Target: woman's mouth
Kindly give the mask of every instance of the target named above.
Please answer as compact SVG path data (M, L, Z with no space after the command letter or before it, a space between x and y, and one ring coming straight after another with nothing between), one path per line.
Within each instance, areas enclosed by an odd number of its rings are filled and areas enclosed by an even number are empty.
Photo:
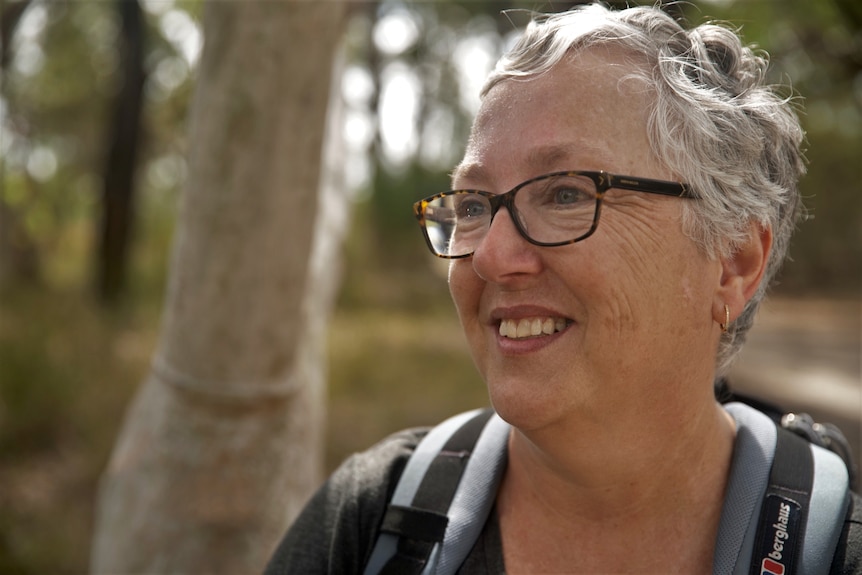
M550 335L557 332L563 331L571 321L560 317L528 317L530 318L512 319L501 319L499 327L499 335L511 339L525 339L535 337Z

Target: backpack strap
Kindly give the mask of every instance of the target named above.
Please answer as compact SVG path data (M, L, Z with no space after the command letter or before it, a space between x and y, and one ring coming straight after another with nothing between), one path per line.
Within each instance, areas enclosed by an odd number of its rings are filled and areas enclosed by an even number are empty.
M839 427L830 423L818 423L807 413L788 413L776 405L758 398L731 390L730 383L726 377L721 377L715 380L715 397L722 404L728 404L732 402L740 402L748 405L765 414L782 427L791 431L802 437L812 444L825 448L837 454L843 460L849 475L849 491L857 491L858 487L859 471L855 461L852 447Z
M737 440L716 544L713 573L741 575L788 575L792 573L803 575L828 574L843 525L849 501L848 471L842 459L830 451L810 444L791 433L776 426L770 418L745 404L731 403L724 407L735 419L737 426ZM791 535L789 531L777 535L785 521L794 523L794 542L788 545ZM775 541L783 548L776 552ZM787 564L788 552L794 560ZM790 509L782 509L781 504L790 505Z
M434 571L432 565L425 569L424 574L454 575L466 559L480 535L495 503L496 497L508 460L508 442L511 426L494 413L488 421L474 449L448 512L450 520L440 552L439 562Z
M828 574L843 530L851 499L851 492L848 468L846 462L832 451L809 444L812 455L815 471L804 542L801 551L801 573L807 575Z
M509 428L488 408L458 415L433 428L417 446L404 469L383 519L379 535L365 570L365 575L403 575L440 572L435 570L441 559L441 544L445 536L452 544L445 554L447 564L455 562L454 572L469 552L490 511L505 461L505 444ZM459 544L470 538L469 545L464 551Z
M850 499L848 470L843 460L831 451L818 447L779 427L770 418L745 404L731 403L724 406L737 423L737 435L714 554L713 573L732 575L827 575L842 531ZM489 516L505 467L510 427L489 409L464 413L447 420L430 431L414 450L397 484L364 575L454 575L471 550Z
M775 452L767 488L761 507L754 547L751 560L750 575L761 575L765 572L779 575L797 573L797 566L806 528L814 477L813 456L805 440L785 429L778 427Z

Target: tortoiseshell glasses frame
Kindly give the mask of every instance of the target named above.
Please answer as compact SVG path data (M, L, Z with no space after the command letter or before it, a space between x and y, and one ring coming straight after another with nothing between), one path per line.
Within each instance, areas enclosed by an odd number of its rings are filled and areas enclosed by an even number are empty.
M571 170L555 172L534 177L501 194L469 189L453 190L431 196L415 203L413 209L421 227L428 247L435 256L447 259L470 257L489 230L494 217L501 207L506 207L520 235L532 244L545 247L568 245L585 239L594 233L598 225L603 199L607 191L613 188L697 200L697 195L690 186L684 183L613 174L602 171Z

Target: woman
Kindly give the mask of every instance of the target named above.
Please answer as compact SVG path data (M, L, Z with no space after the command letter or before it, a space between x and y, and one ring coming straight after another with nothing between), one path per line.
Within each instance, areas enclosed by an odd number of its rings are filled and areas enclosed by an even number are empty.
M797 182L804 169L800 148L803 135L790 104L763 84L766 62L724 28L707 24L687 31L656 8L634 8L617 12L593 5L533 23L488 79L463 160L453 173L453 190L416 204L430 250L451 260L448 284L471 351L497 414L512 426L507 445L508 462L495 495L495 508L460 573L701 573L717 566L716 548L741 422L716 402L712 383L725 372L739 350L768 285L783 260L799 212ZM390 493L422 432L409 430L348 461L321 490L285 538L270 565L270 572L359 573L367 563ZM853 519L847 518L832 571L860 573L860 500L854 497Z

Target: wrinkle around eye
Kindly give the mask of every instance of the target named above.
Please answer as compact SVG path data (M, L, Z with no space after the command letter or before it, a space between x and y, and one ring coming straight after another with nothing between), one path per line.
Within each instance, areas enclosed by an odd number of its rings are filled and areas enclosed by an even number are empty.
M665 250L664 239L670 231L670 226L677 226L682 234L682 219L680 211L672 211L672 204L667 203L660 196L654 201L650 198L642 198L635 194L619 201L605 201L602 210L602 220L597 231L609 235L612 241L636 246L636 252L631 260L634 268L651 260L650 254L662 254Z

